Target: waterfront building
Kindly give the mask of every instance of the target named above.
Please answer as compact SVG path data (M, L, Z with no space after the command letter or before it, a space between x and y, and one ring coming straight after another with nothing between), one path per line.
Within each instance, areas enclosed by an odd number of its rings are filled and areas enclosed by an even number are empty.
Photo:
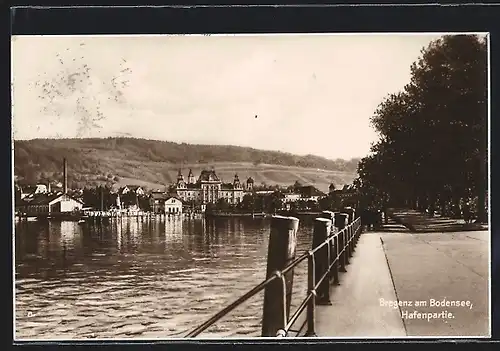
M175 197L170 197L165 201L164 205L164 209L166 214L181 214L182 212L183 206L183 202Z
M308 185L306 186L302 186L296 187L294 191L289 193L285 193L283 199L284 203L293 203L299 201L311 201L318 202L321 197L325 196L325 194L313 186Z
M242 201L245 191L236 173L232 183L225 183L219 178L214 170L202 170L198 179L196 181L191 169L189 172L188 181L186 182L182 173L179 169L176 187L176 192L180 199L187 203L199 203L203 204L212 203L216 203L220 199L224 199L230 204L236 205ZM250 177L247 181L247 190L248 188L248 184L254 184Z
M155 191L150 194L149 202L150 204L150 208L153 213L164 213L165 211L165 202L167 199L167 194L163 192Z
M54 194L37 194L28 200L24 199L22 204L17 208L21 211L29 215L46 215L64 213L69 213L83 209L83 202L66 194L60 193Z
M161 214L165 213L166 214L179 214L183 212L183 205L185 205L182 200L171 194L165 193L166 192L155 191L150 194L149 200L150 208L153 213Z

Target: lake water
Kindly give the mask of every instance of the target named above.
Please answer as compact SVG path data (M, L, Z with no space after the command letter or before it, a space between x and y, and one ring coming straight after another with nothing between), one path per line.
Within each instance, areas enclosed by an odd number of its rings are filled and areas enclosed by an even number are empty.
M16 339L155 338L181 337L257 284L265 279L270 220L266 219L237 218L212 220L181 218L162 220L140 220L129 218L111 220L103 224L67 222L17 222L15 229L15 323ZM200 337L260 337L263 297L261 292L204 332ZM306 260L295 269L292 312L306 295ZM311 247L312 220L302 219L299 225L297 255Z

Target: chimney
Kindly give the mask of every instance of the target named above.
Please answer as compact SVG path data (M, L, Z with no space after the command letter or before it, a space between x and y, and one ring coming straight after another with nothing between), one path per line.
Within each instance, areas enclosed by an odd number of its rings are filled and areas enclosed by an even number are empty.
M48 193L51 193L51 183L49 180L48 185Z
M65 157L63 160L63 193L66 194L67 194L67 161Z

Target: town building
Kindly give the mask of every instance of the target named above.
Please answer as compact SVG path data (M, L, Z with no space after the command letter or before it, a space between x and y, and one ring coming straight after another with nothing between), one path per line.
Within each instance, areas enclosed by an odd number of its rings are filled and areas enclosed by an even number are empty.
M203 204L212 203L216 203L220 199L224 199L230 204L236 205L242 201L245 191L236 173L232 183L225 183L219 178L214 170L202 170L198 179L196 180L191 170L189 171L187 183L185 180L181 170L179 170L176 187L176 192L180 199L187 203L199 203ZM253 181L250 177L247 181L247 190L249 187L253 190Z
M163 192L155 191L150 194L149 203L151 211L151 212L156 213L164 213L165 211L165 202L167 199L167 194Z
M25 199L17 209L29 215L44 215L68 213L79 211L83 208L83 202L64 193L53 193L49 194L43 193L45 194L37 194L29 199Z
M169 197L164 203L164 210L166 214L181 214L183 209L183 202L175 197Z
M168 194L164 192L152 192L149 199L151 212L158 214L179 214L183 212L183 202L179 199L174 196Z
M293 192L283 194L283 199L284 203L291 203L299 201L311 201L318 202L321 197L326 195L315 187L310 185L305 186L300 186L295 188Z
M286 203L290 203L295 202L299 200L300 200L301 196L300 194L292 193L285 193L283 197L283 201Z
M131 193L133 193L139 196L143 196L145 193L144 189L141 187L137 185L127 185L119 189L119 194L124 195Z
M310 185L306 185L308 186L303 186L298 189L298 193L299 192L301 196L301 200L306 201L312 201L317 202L322 197L326 195L315 187Z

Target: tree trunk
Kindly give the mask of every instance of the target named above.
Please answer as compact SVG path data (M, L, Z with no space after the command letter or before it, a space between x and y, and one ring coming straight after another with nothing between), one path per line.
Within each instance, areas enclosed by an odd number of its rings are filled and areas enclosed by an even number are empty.
M488 217L486 209L486 201L487 183L484 178L483 178L480 183L477 187L477 191L478 191L477 195L478 199L477 208L478 213L477 214L477 222L481 223L485 223L488 221Z
M488 182L487 171L488 166L486 144L481 150L481 160L484 160L485 163L481 162L482 167L480 167L479 181L477 185L477 192L478 202L477 207L478 211L477 216L477 222L482 223L486 223L488 220L488 216L486 210L486 193L489 192L488 186Z

